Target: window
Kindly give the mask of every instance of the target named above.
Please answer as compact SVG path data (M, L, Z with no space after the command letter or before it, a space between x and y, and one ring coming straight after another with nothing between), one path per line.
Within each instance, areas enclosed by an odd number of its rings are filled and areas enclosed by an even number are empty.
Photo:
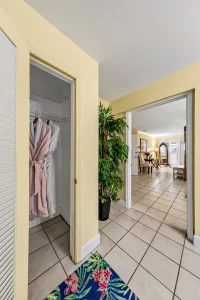
M172 167L173 166L178 164L177 157L177 142L175 141L170 141L169 144L169 163Z

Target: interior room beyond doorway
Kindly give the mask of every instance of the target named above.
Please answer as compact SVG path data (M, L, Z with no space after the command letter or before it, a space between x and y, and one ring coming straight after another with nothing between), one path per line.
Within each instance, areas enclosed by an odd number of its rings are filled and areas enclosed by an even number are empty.
M186 159L186 97L182 97L176 101L168 102L161 105L156 105L150 108L146 107L132 111L132 142L131 146L132 150L131 160L132 188L132 208L148 215L180 230L187 232L187 187L186 180L187 176Z

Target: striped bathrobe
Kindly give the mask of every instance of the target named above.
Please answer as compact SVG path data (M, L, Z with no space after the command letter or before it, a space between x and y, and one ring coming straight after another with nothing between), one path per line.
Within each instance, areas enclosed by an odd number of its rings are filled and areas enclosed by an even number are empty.
M33 124L33 120L30 124L30 133L29 152L30 174L29 197L29 214L42 217L48 217L48 207L46 191L46 187L45 164L45 159L48 153L51 139L51 127L44 123L42 121L39 117L36 124Z

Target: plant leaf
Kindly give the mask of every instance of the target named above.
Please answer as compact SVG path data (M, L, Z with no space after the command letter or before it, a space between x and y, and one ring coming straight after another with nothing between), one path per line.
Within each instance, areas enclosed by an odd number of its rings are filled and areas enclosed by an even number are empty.
M86 296L90 291L92 287L92 286L87 289L88 290L83 291L79 297L79 299L80 299Z
M63 299L65 300L69 300L78 299L78 296L76 294L72 294L67 296Z

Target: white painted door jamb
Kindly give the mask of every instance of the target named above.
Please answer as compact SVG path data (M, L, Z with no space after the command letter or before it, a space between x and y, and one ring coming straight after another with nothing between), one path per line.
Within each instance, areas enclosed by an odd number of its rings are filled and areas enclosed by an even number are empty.
M192 241L194 240L193 221L193 130L192 126L193 114L193 93L192 91L187 93L186 110L187 113L186 118L186 152L187 172L187 197L188 201L187 214L187 235L188 239Z
M75 129L74 126L75 126L73 117L74 115L74 80L64 75L63 75L55 70L46 66L46 65L39 62L35 59L31 58L30 61L31 64L51 74L60 79L65 81L70 84L71 88L71 138L71 145L70 154L71 158L70 175L70 227L70 254L72 258L72 260L74 260L75 248L74 242L75 238L74 227L74 218L75 220L74 212L75 214L74 208L75 204L74 193L74 186L75 182L74 173L74 144L74 133Z
M126 129L126 143L128 146L129 147L128 158L126 165L126 178L125 182L126 186L125 187L125 193L126 201L125 199L126 204L126 208L129 209L131 208L131 170L132 150L131 143L132 125L132 113L130 112L126 112L126 119L128 127Z

